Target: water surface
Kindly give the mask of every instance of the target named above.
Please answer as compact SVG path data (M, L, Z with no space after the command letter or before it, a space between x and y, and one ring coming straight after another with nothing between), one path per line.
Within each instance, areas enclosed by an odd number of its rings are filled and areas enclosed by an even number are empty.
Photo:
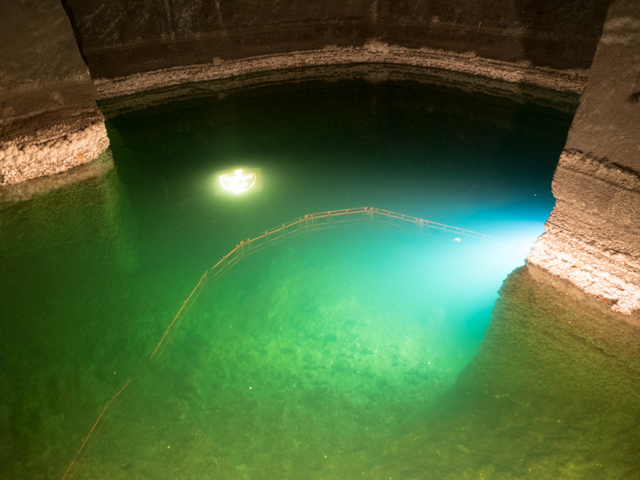
M132 382L114 402L89 454L72 469L77 478L342 478L361 470L379 478L397 468L398 457L380 464L415 417L446 393L478 348L503 278L522 261L552 208L551 179L572 118L556 111L440 89L336 84L284 93L264 91L245 96L187 102L114 119L108 125L116 171L17 205L4 205L1 212L2 288L2 478L61 478L105 404L132 378ZM501 237L503 245L451 236L424 236L370 227L311 233L255 254L210 286L178 330L158 363L149 364L148 356L203 272L241 241L307 213L363 206L378 207ZM243 196L215 197L215 171L240 166L260 167L263 174L262 191Z

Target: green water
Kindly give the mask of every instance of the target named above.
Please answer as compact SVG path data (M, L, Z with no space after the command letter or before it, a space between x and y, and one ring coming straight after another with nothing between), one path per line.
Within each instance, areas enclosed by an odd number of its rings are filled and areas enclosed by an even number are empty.
M550 182L572 118L557 112L459 92L391 86L335 85L288 91L265 91L218 100L201 100L117 118L108 124L116 171L0 211L2 268L1 407L1 478L61 478L81 448L67 478L213 479L490 478L581 478L565 460L539 461L531 474L516 448L508 457L481 445L483 435L495 441L504 425L484 425L480 408L500 397L506 401L527 432L527 418L558 429L555 418L530 414L531 399L487 390L467 414L471 393L452 397L458 375L476 354L503 279L520 264L553 206ZM362 206L383 208L500 237L507 243L497 244L451 235L420 235L368 225L307 233L258 252L208 284L169 339L162 355L150 362L148 357L202 274L240 241L308 213ZM215 197L213 172L240 164L262 168L263 190L243 197ZM83 443L102 410L113 399L83 447ZM560 464L568 473L553 477Z

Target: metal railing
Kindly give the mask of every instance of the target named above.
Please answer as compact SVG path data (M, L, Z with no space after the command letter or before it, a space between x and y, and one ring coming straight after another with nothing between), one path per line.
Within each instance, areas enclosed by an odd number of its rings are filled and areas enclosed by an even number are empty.
M213 279L221 275L244 258L265 248L270 245L309 231L313 231L347 224L372 223L390 227L413 230L421 234L425 229L434 229L459 235L497 243L504 243L495 237L472 231L386 210L370 207L346 209L309 214L265 232L254 238L242 241L219 261L204 273L166 329L162 337L151 354L150 361L158 357L164 352L172 336L185 318L208 283L209 277ZM95 438L102 428L101 422L107 409L122 393L132 380L130 378L105 406L81 446L62 478L64 480L69 477L73 466L80 457L85 445Z
M242 241L211 268L205 272L170 324L151 355L151 359L162 353L171 330L178 327L202 291L207 282L209 276L214 278L220 275L244 258L265 248L269 245L300 234L306 232L348 224L365 223L374 223L386 226L415 230L420 233L427 229L434 229L459 235L497 243L502 243L499 239L485 234L390 211L371 207L360 207L362 208L345 209L309 214L269 230L254 238Z

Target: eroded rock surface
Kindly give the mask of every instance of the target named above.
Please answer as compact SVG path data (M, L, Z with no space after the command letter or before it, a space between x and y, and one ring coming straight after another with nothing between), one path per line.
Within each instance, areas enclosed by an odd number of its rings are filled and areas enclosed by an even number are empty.
M462 53L473 52L481 57L511 62L527 61L533 65L564 69L589 68L598 41L607 7L607 0L548 2L541 0L493 0L489 2L470 2L466 0L397 1L381 0L324 0L320 1L262 0L245 0L238 2L219 0L164 1L146 0L105 2L101 0L64 0L86 60L94 77L119 77L141 72L210 62L212 58L233 59L319 49L327 45L360 46L372 39L411 48L425 47Z
M59 173L97 158L108 146L104 120L95 100L95 91L88 70L81 57L68 18L57 0L47 0L36 3L12 1L2 3L0 7L0 36L3 47L0 51L0 156L0 187L39 177Z
M528 260L545 268L557 276L569 280L590 294L611 305L614 311L629 313L640 308L640 102L640 4L632 0L612 3L593 65L553 181L553 192L558 202L546 224L546 232L535 245Z

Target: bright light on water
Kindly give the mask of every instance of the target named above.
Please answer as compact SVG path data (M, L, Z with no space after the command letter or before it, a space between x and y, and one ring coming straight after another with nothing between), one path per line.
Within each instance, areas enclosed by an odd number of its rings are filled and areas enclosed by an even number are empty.
M261 169L247 169L237 168L232 171L216 171L215 176L217 180L215 184L215 192L217 196L226 194L237 195L247 192L250 190L261 191Z

